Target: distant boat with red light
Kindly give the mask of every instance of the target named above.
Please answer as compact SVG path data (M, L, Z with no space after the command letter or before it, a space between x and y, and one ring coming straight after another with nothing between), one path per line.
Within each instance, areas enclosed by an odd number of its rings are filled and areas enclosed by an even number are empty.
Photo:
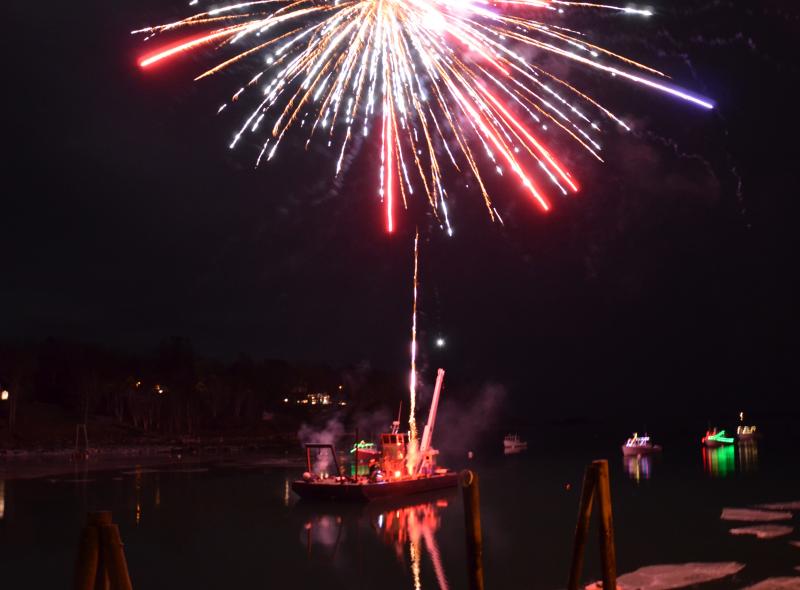
M661 445L652 444L650 437L646 435L640 437L635 431L632 436L622 446L622 451L624 456L632 456L645 455L660 452L662 449Z
M354 448L356 470L351 476L346 475L343 467L339 465L334 446L330 444L316 443L306 444L307 469L302 478L292 483L292 488L302 499L353 502L365 502L381 498L404 496L455 487L458 482L458 473L436 465L438 451L432 447L431 443L444 376L444 369L439 369L428 419L416 459L409 462L409 444L404 433L399 432L399 420L393 423L391 431L381 435L379 452L369 451L368 475L361 475L359 468L362 444L357 444ZM333 475L313 472L311 452L315 450L319 453L330 452L334 467Z
M708 429L705 435L701 440L702 444L710 448L717 448L735 444L735 438L727 436L725 430L719 430L716 428Z

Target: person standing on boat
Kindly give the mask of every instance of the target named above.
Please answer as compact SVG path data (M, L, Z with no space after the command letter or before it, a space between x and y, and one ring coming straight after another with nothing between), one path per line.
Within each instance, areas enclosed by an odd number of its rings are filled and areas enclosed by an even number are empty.
M379 469L379 464L375 458L370 458L368 465L368 476L369 480L373 482L377 480Z

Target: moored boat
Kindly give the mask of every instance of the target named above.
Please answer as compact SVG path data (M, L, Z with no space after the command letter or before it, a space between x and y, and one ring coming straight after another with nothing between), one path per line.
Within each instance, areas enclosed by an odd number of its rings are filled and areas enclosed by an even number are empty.
M736 438L741 441L745 441L755 439L757 435L757 427L754 425L749 425L749 426L744 423L744 412L740 412L739 417L739 424L737 427Z
M504 444L504 453L511 454L519 452L527 449L528 443L524 441L516 434L509 434L504 437L503 446Z
M662 446L651 443L649 435L639 436L635 431L632 436L621 446L623 455L628 456L633 456L650 454L662 451Z
M438 451L431 446L437 411L445 370L439 369L428 419L415 459L409 461L409 453L413 452L413 448L404 433L399 432L399 420L393 423L391 432L381 434L381 449L379 454L369 449L368 475L362 475L357 467L351 476L346 475L343 467L338 464L335 449L332 444L312 443L306 444L307 470L300 479L292 482L292 490L304 499L355 502L365 502L375 499L410 495L455 487L458 482L458 473L436 465ZM311 456L312 449L320 453L327 451L331 454L334 469L332 477L322 469L313 470ZM354 448L356 466L358 466L363 443L358 443Z
M725 430L719 430L716 428L712 428L707 431L705 435L701 440L702 444L710 448L716 448L731 445L735 442L734 438L727 436Z

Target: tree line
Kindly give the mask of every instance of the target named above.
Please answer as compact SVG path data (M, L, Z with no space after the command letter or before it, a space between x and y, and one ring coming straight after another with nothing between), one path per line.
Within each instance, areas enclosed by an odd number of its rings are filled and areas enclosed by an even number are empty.
M310 392L327 392L347 401L347 412L368 410L403 396L402 375L375 370L365 363L342 367L268 359L256 360L242 354L231 362L197 355L188 339L175 337L163 340L151 354L133 354L97 345L52 339L32 345L0 345L0 388L9 391L9 399L4 402L6 422L12 432L24 408L38 403L55 405L77 423L85 423L95 416L105 416L142 432L191 434L257 423L273 413L290 414L308 410L308 406L298 407L294 400Z

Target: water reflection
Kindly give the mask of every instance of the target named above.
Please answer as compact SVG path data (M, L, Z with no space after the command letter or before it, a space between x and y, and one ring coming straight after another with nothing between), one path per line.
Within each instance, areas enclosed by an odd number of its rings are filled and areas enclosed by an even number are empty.
M735 451L733 445L726 445L716 448L702 447L702 454L704 471L714 477L723 478L735 473Z
M393 545L398 558L402 560L404 546L408 544L411 561L412 574L416 588L421 588L419 576L421 568L422 546L424 545L432 563L440 590L445 590L449 588L435 536L441 525L441 518L439 510L447 507L448 501L445 497L435 502L423 503L398 509L380 514L374 523L378 528L384 541Z
M142 504L141 500L142 484L142 475L141 468L137 467L134 480L135 500L135 522L137 526L140 524L142 513Z
M5 513L5 481L0 478L0 520L4 519Z
M311 556L312 552L312 546L316 544L332 550L332 556L336 555L339 544L342 539L344 530L344 518L340 515L320 515L306 521L303 527L304 531L303 535L307 548L308 555Z
M650 479L652 473L653 457L649 455L638 455L636 456L627 456L623 457L624 465L625 470L629 477L634 480L638 485L641 481Z
M725 478L733 474L737 471L741 473L752 473L758 470L758 446L756 440L744 440L735 445L727 445L716 448L702 447L702 455L704 471L713 477Z
M348 538L348 532L353 530L356 544L362 541L359 531L365 527L372 531L379 539L392 548L397 559L402 564L409 564L415 590L422 590L422 562L426 555L433 569L439 590L450 590L436 537L442 523L442 511L448 507L453 493L435 496L423 495L403 500L376 502L363 506L321 506L299 502L294 509L305 517L301 537L306 546L308 556L311 556L315 546L322 546L328 555L335 557L343 541Z
M758 446L756 440L751 439L739 442L737 449L738 467L740 472L745 473L751 473L757 471L758 467Z

